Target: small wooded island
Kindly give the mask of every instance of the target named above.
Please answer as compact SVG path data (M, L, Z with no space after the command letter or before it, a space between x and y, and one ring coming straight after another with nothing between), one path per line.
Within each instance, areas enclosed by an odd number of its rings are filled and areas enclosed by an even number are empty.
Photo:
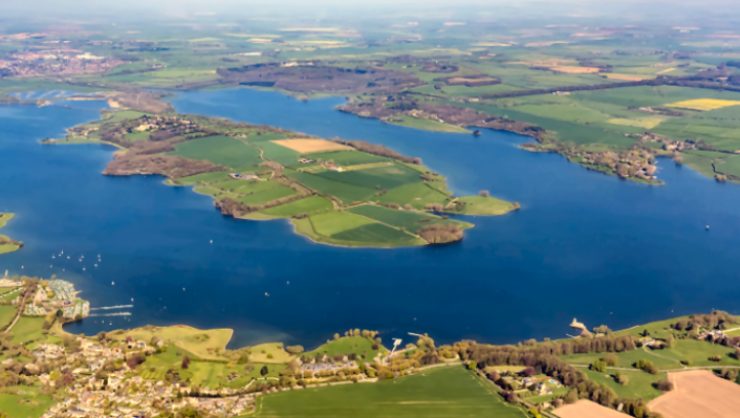
M489 216L502 215L519 208L518 204L491 197L485 190L477 196L455 197L448 188L445 178L423 165L420 159L403 156L383 146L360 141L328 140L263 126L255 126L221 119L172 113L152 114L129 110L105 111L101 120L70 129L65 139L44 141L48 143L105 142L121 148L103 173L107 175L163 175L171 185L192 186L195 191L213 197L216 206L224 215L253 220L289 219L298 233L316 242L347 247L403 247L456 242L463 238L465 229L473 227L471 223L447 218L448 214Z

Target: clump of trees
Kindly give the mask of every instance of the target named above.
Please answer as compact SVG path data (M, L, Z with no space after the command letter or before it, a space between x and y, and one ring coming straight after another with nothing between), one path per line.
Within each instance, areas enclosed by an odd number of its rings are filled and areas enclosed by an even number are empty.
M623 373L617 372L614 376L614 381L622 386L628 385L629 381L629 377Z
M422 228L416 233L430 244L445 244L460 241L464 238L464 231L460 226L453 224L433 224Z
M589 369L596 372L603 373L606 371L607 364L604 360L600 359L598 359L589 365Z
M593 328L593 332L596 334L609 334L612 332L610 328L608 326L604 325L600 325Z
M727 380L740 384L740 370L736 369L725 368L714 371L718 376Z
M663 379L653 383L653 387L663 392L667 392L673 389L673 383L667 380L667 379Z
M713 330L721 330L726 329L727 325L737 324L737 320L730 314L724 311L715 310L708 314L690 315L686 318L682 318L670 325L674 330L681 331L690 331L696 329L703 328Z
M633 367L637 368L651 374L657 374L658 372L658 368L649 360L639 359L641 360L639 360L633 364Z
M469 341L460 342L455 344L461 359L466 362L473 363L480 371L492 365L518 365L530 368L539 374L545 374L561 382L570 389L563 399L564 402L574 402L579 399L587 399L608 407L616 407L621 404L624 412L638 418L651 418L655 416L648 411L644 402L640 400L620 399L612 389L591 381L584 373L560 358L560 356L578 353L615 353L636 349L636 342L633 336L622 336L607 335L598 337L552 342L532 343L503 346L484 345ZM605 355L595 362L597 368L605 368L610 363L616 364L616 356ZM488 377L495 381L501 378L492 372ZM625 378L621 384L627 384Z
M143 363L144 363L145 359L144 355L139 354L135 354L130 356L126 359L126 363L130 369L134 369Z
M304 347L301 345L290 345L292 346L287 346L285 347L285 351L289 353L289 354L296 355L300 354L304 352Z

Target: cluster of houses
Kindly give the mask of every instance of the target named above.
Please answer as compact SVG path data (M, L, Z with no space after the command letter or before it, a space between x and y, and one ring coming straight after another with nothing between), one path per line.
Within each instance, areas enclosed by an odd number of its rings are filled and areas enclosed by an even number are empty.
M158 348L143 341L129 338L123 341L97 340L81 337L75 337L78 346L71 350L57 344L41 344L32 351L33 361L23 365L24 374L37 376L41 384L52 389L65 391L64 400L54 405L45 413L43 417L108 417L157 416L163 412L175 412L188 406L208 415L219 415L225 411L239 416L254 406L254 395L241 395L232 390L227 394L216 391L210 396L190 396L192 389L185 383L146 379L132 371L136 366L126 361L136 356L145 356L154 354Z
M42 417L150 417L168 413L177 414L186 408L195 409L205 416L239 416L254 410L256 397L263 393L290 390L293 385L329 385L371 380L352 355L305 357L291 365L293 376L284 382L272 376L270 384L262 387L256 379L241 387L225 387L213 388L193 386L188 380L169 378L169 373L159 378L140 373L147 368L146 358L157 354L166 344L156 337L149 342L134 338L110 338L102 334L96 338L73 335L64 336L62 342L55 339L43 339L25 347L27 355L22 357L10 357L0 362L0 370L12 371L43 386L49 392L60 393L59 400ZM4 279L5 284L19 288L18 294L26 294L26 298L16 297L16 303L25 303L24 313L28 315L60 316L73 320L89 315L89 302L79 299L72 283L61 280L35 281L31 284ZM34 288L33 293L21 291ZM184 366L176 363L174 370Z
M17 76L22 77L52 75L71 75L103 73L123 63L121 60L99 56L80 50L56 45L49 47L15 52L0 59L0 78Z
M640 137L640 141L646 142L657 143L661 145L664 151L675 152L680 152L697 149L697 145L696 141L690 139L682 140L677 140L664 136L650 132L645 132Z
M525 398L533 396L541 396L550 395L558 389L563 388L562 383L555 379L543 374L539 374L527 373L526 368L523 372L503 371L500 378L504 386L515 393Z
M150 140L156 141L168 139L176 136L187 135L201 132L200 126L194 121L179 116L161 115L144 115L139 118L125 124L122 128L129 134L137 132L146 132L150 133Z
M303 362L300 366L300 372L304 375L320 376L337 374L341 371L350 374L359 372L359 368L356 362L349 360L348 356L343 356L342 360L336 361L325 355L320 360L312 359L307 362Z
M235 173L230 173L230 177L236 180L240 180L252 182L261 180L261 179L258 175L250 173L243 173L233 172Z
M89 316L90 312L90 305L88 301L79 298L73 284L67 281L54 279L40 282L35 294L26 303L23 314L27 316L45 316L59 312L61 313L61 317L66 320L78 320Z

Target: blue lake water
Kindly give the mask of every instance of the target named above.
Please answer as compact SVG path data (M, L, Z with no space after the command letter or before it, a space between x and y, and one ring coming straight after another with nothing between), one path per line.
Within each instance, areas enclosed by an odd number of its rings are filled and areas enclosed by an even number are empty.
M114 149L102 145L45 146L38 143L44 137L61 135L66 127L97 118L101 103L79 102L54 107L0 106L0 211L17 212L17 218L1 232L26 242L23 251L0 257L0 269L44 276L54 273L74 281L94 306L133 304L130 317L94 317L68 327L73 332L95 333L101 330L147 324L186 323L201 327L230 327L237 331L232 346L274 339L311 346L339 331L355 327L381 330L387 340L410 332L427 332L443 342L467 337L492 342L509 342L532 337L559 337L568 332L567 325L574 316L590 325L605 323L615 328L673 315L719 308L740 311L740 186L717 183L669 161L661 161L659 175L667 184L661 187L646 186L587 171L553 154L528 153L517 147L528 139L507 133L487 131L478 139L468 135L423 132L362 119L333 110L343 100L335 98L303 102L272 92L238 89L183 93L173 100L178 110L276 126L326 137L340 137L381 143L409 155L420 156L427 165L447 176L458 194L477 193L481 188L522 203L522 211L503 217L471 218L477 225L460 245L396 250L343 249L313 244L293 234L288 223L238 221L220 216L208 197L164 185L159 177L110 178L100 175ZM51 260L63 248L66 256ZM98 253L103 261L94 267Z

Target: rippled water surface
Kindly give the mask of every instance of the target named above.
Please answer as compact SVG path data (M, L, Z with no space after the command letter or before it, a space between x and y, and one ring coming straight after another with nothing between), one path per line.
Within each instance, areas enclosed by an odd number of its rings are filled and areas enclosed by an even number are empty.
M133 305L130 317L94 317L69 327L72 331L92 333L111 328L149 324L186 323L202 327L230 327L236 330L234 346L272 339L314 345L338 331L356 327L382 330L387 339L410 332L428 332L443 342L468 337L494 342L509 342L530 337L563 336L573 315L591 325L605 323L617 328L670 315L717 308L740 311L740 185L722 185L668 161L661 161L659 175L667 183L662 188L636 184L584 170L556 155L528 153L517 147L528 139L507 133L488 131L479 137L418 131L349 116L333 109L343 100L335 98L301 102L277 93L238 89L184 93L173 100L178 110L282 127L325 137L341 137L381 143L409 155L420 156L427 165L447 176L458 194L477 193L481 188L522 203L523 210L505 217L471 219L478 225L459 246L394 250L341 249L313 244L293 234L288 223L236 221L219 215L208 197L164 185L159 177L108 178L100 174L114 150L102 145L42 146L39 139L61 135L66 127L97 118L101 103L76 102L56 107L0 106L0 208L19 215L3 232L25 242L23 251L0 257L0 269L48 276L52 272L74 281L94 306ZM66 256L50 259L63 249ZM102 261L93 267L99 253Z

